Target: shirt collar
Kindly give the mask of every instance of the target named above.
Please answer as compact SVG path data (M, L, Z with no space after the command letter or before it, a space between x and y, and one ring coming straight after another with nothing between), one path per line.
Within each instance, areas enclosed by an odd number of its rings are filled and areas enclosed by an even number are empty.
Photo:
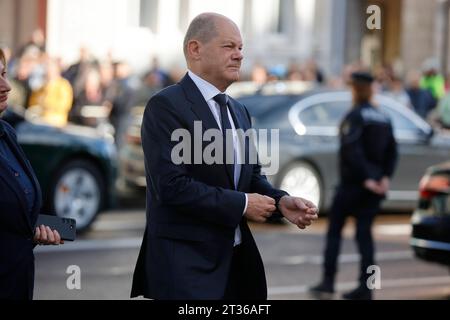
M207 102L212 99L218 94L219 94L223 93L213 85L207 81L203 79L194 73L192 71L188 70L188 74L189 76L193 81L199 89L202 95Z

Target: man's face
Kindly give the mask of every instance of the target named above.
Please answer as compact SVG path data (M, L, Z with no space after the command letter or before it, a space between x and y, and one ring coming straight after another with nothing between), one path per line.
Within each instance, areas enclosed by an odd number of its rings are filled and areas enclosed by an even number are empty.
M216 22L217 32L217 36L212 39L207 43L202 43L199 49L200 67L203 75L206 76L207 80L217 87L220 91L225 91L227 87L234 82L239 80L241 62L243 58L242 49L243 45L240 33L236 25L228 21L222 20Z

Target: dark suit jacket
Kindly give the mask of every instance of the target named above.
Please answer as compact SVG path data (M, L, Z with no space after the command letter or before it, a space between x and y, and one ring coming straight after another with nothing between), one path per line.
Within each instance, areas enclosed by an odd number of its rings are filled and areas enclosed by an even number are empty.
M241 246L246 262L242 272L248 282L242 285L244 295L250 299L267 299L267 289L263 263L243 213L245 205L245 193L259 193L278 199L287 193L272 188L261 172L261 166L247 163L242 165L238 187L235 191L232 175L223 164L187 164L175 165L171 159L172 148L179 143L170 139L174 129L185 128L194 138L194 121L202 121L203 131L212 128L219 128L206 102L194 82L187 74L179 83L165 89L156 95L149 101L144 114L142 129L142 143L144 151L147 176L147 226L133 278L132 297L143 295L148 298L161 299L220 299L224 296L233 250L235 229L240 224L242 235L242 242ZM245 131L251 127L251 119L245 107L235 100L230 99L230 110L236 127ZM249 152L247 144L245 154ZM209 143L203 143L203 148Z
M4 121L0 119L0 123L3 127L6 141L17 158L34 185L36 193L36 201L31 214L27 211L26 199L17 180L11 172L4 158L0 154L0 299L21 299L32 298L34 278L33 231L41 205L41 193L39 185L32 168L30 164L18 143L14 129Z

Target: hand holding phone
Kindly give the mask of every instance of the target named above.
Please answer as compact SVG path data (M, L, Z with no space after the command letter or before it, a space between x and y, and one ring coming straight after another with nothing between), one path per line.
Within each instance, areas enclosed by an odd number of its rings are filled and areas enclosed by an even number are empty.
M41 236L43 232L47 234L46 240L52 240L50 239L56 235L48 233L52 233L52 230L56 230L62 240L70 241L74 241L76 237L76 222L74 219L66 218L62 218L57 216L45 215L39 215L37 220L36 227L45 226L51 230L45 229L40 228L39 232L39 236Z

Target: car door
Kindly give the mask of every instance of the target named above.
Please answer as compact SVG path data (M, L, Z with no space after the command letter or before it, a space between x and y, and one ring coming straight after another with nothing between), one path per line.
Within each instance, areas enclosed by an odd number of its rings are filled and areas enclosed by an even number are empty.
M302 157L311 162L318 169L321 176L323 187L324 207L328 208L335 188L338 182L338 127L343 118L351 106L351 99L349 93L343 92L328 92L315 94L298 102L291 110L290 117L292 125L297 134L296 138L303 141L301 153Z

